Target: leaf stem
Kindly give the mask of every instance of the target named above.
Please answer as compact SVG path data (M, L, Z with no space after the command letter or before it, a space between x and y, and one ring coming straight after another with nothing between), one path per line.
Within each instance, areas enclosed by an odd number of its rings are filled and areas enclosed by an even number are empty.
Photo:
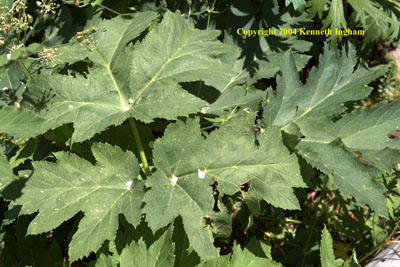
M151 174L148 163L143 147L138 131L135 123L133 119L131 118L129 118L129 123L135 140L143 166L146 176L150 176Z
M26 78L28 79L30 78L30 74L28 70L22 60L18 60L18 64L21 69L23 72Z
M313 231L315 228L315 227L318 217L317 215L314 215L314 220L312 225L310 229L310 233L309 234L304 248L304 252L302 257L301 264L300 266L304 266L306 257L307 255L307 250L308 250L312 235L313 235Z
M44 15L44 13L40 13L39 17L36 19L30 31L24 36L23 43L24 44L26 43L33 33L34 30L36 30L36 28L39 24L42 19L43 19Z

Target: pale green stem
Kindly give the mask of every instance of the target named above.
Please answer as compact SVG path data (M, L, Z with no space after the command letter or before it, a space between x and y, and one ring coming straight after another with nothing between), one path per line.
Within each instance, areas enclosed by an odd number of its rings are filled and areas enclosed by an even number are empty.
M189 6L188 15L188 21L190 21L191 12L191 8L192 2L190 1L192 0L188 1Z
M27 79L31 78L30 77L30 74L28 70L24 64L22 60L18 60L19 67L20 67L24 74Z
M143 147L138 131L135 123L133 119L131 118L129 118L129 123L136 143L143 166L146 176L150 176L151 174L148 163Z

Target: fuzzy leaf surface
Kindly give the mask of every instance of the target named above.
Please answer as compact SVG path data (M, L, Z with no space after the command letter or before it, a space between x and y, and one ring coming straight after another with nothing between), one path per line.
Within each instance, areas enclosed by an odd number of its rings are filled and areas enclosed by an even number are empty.
M399 130L400 124L400 102L399 100L392 103L383 102L370 109L364 109L353 112L336 122L335 127L337 130L337 137L340 137L343 142L347 147L361 149L383 149L386 147L400 149L400 138L391 138L391 134L392 134Z
M91 148L97 161L95 166L73 154L62 152L56 153L57 163L52 163L43 161L34 163L34 173L24 187L22 196L16 200L16 204L22 205L21 214L29 214L39 211L39 213L29 226L27 234L36 234L46 232L57 227L66 220L70 219L80 211L84 212L84 218L80 221L78 230L74 235L69 246L69 253L71 261L83 258L93 251L97 251L105 240L113 240L117 231L119 214L123 213L129 222L136 226L140 221L140 209L144 193L144 184L137 179L139 172L139 166L137 160L132 153L123 151L116 147L105 144L96 144Z
M283 128L287 126L291 123L296 123L301 129L312 120L313 122L339 114L344 110L341 104L345 102L362 99L369 95L372 89L365 85L383 74L384 70L380 68L373 70L368 70L361 68L354 70L356 63L354 55L355 51L351 49L347 52L343 51L340 57L334 49L329 49L325 45L325 53L321 56L319 66L312 69L306 84L302 85L298 77L298 73L295 67L294 59L290 51L286 52L281 66L282 72L282 76L278 76L277 81L277 92L269 91L268 96L269 102L264 109L264 115L267 120L267 124L280 126Z
M345 195L351 195L355 197L356 201L360 204L367 204L380 215L386 216L386 200L383 194L385 191L383 186L374 179L381 172L376 168L361 162L354 154L345 150L338 141L334 141L328 144L314 141L303 140L296 147L303 158L313 166L325 173L334 177L335 181L341 192Z
M265 135L258 136L259 148L255 143L253 127L254 113L240 115L223 125L220 129L212 132L206 140L201 135L198 120L189 120L185 123L179 121L169 126L166 131L163 138L156 140L154 147L154 160L157 170L145 183L152 189L146 193L145 200L147 204L145 208L146 217L152 230L156 230L166 225L179 215L182 217L185 230L193 247L202 258L207 259L216 254L212 244L213 240L210 230L202 224L202 217L212 217L213 200L211 184L217 181L221 193L228 194L233 194L239 190L239 185L251 180L251 186L248 194L259 199L263 199L275 206L287 209L298 209L299 205L292 188L305 186L300 175L297 159L294 155L290 155L283 143L279 128L275 127L268 128ZM202 179L198 172L203 172L206 176Z
M89 69L88 78L56 75L50 76L39 75L31 78L29 85L30 90L27 97L36 109L40 109L40 117L46 120L41 129L42 132L73 121L75 130L72 140L76 143L90 138L95 134L102 131L111 125L119 125L130 116L145 122L150 122L155 118L176 119L177 116L184 116L199 111L205 102L182 89L178 83L199 80L208 77L224 77L231 72L231 68L214 57L227 51L227 47L216 41L219 31L213 30L198 30L190 23L177 13L166 12L162 21L156 28L149 32L143 40L133 45L127 45L129 41L138 37L150 24L157 16L151 12L141 12L132 17L118 17L114 19L104 21L94 26L96 31L93 35L95 46L92 50L81 52L83 58L88 57L93 64ZM69 49L76 51L76 43Z
M6 133L16 137L25 138L33 136L40 134L40 130L36 127L41 124L45 121L34 114L34 113L28 110L20 109L16 107L5 107L0 110L0 133Z

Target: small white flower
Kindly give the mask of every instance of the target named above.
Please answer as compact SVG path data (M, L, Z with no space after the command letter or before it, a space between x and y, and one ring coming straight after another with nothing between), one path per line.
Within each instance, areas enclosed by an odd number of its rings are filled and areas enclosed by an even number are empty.
M200 179L204 179L206 175L206 173L199 169L198 170L198 176Z
M69 104L68 109L73 109L73 107L74 106L70 105Z
M171 181L171 183L173 186L176 185L177 181L178 181L178 177L174 175L173 174Z
M129 98L128 102L130 103L128 104L133 104L133 102L134 102L132 98Z
M128 181L125 185L130 189L132 185L133 181Z
M2 91L6 91L10 88L7 87L4 87L3 86Z
M11 54L9 52L6 56L8 60L11 58Z

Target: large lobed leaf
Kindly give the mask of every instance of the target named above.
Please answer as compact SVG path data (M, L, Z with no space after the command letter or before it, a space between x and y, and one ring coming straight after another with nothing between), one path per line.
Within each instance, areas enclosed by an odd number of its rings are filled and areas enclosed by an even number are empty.
M132 153L123 151L116 147L105 144L98 144L91 147L97 162L95 166L73 154L62 152L56 153L57 163L43 162L34 162L35 171L24 187L22 196L15 203L22 206L20 214L29 214L40 211L28 227L28 234L36 234L50 231L81 211L85 214L79 225L78 231L74 235L69 246L69 253L71 261L87 256L92 251L96 251L105 240L114 240L118 225L118 217L121 212L133 226L140 222L142 200L144 195L144 183L138 180L139 170L138 162Z
M215 40L219 33L215 30L199 30L177 13L167 12L159 25L147 34L145 38L134 46L128 43L139 36L156 19L156 14L152 12L142 12L131 16L120 16L111 20L106 20L94 25L93 41L95 45L89 50L73 41L69 47L63 49L64 58L70 58L70 63L87 57L93 64L86 78L80 76L54 75L50 76L42 75L33 76L28 83L29 90L25 98L38 111L39 115L46 122L36 125L36 132L44 132L70 122L74 123L75 130L72 138L73 142L84 141L111 125L119 125L130 116L149 123L155 118L173 119L199 111L207 103L182 89L178 83L200 80L206 78L226 77L230 75L231 68L214 57L228 51L226 46ZM15 127L16 121L10 128Z
M241 115L224 124L220 129L213 132L205 140L201 135L198 120L188 119L186 123L178 122L169 126L166 131L163 138L156 141L154 147L154 160L157 171L147 180L146 185L152 188L146 193L145 198L146 205L144 210L151 229L156 230L168 224L177 216L182 217L185 230L191 243L198 254L205 259L218 255L212 244L213 240L211 232L202 221L204 217L212 217L214 203L211 185L216 181L220 192L224 194L232 194L240 190L240 184L250 181L251 185L248 194L258 199L263 199L275 206L287 209L299 209L299 204L293 192L293 187L305 187L300 174L296 156L290 154L283 144L279 128L275 127L267 127L265 135L260 135L256 138L260 145L256 146L253 128L254 114L250 114Z
M276 94L270 89L268 96L270 103L266 105L264 112L268 125L277 125L282 127L286 127L291 123L296 123L302 129L307 127L310 121L316 121L320 118L328 118L341 113L344 111L342 104L347 101L352 101L362 99L369 95L372 89L366 85L384 73L384 69L380 68L372 70L361 68L354 69L356 64L354 55L355 51L351 48L347 53L344 49L340 57L335 49L329 49L325 45L325 53L321 56L318 68L313 68L310 73L307 83L303 86L299 80L293 57L290 51L286 52L281 66L282 74L277 80L278 86Z
M386 147L400 149L400 139L396 138L392 138L392 134L400 130L400 101L399 100L390 104L386 102L380 103L373 108L369 109L363 109L352 113L344 117L335 123L335 127L337 130L336 136L340 138L347 147L357 149L383 149ZM372 143L371 140L375 140Z
M359 161L357 155L347 150L350 148L356 151L361 149L374 148L385 148L385 142L389 142L389 131L395 129L395 124L398 119L395 111L396 103L391 106L380 106L370 111L361 111L353 113L334 123L332 119L342 113L345 109L342 104L346 102L361 99L367 96L372 89L365 85L383 73L383 69L370 70L359 68L354 70L355 62L351 55L352 51L347 52L343 51L339 57L336 51L325 47L326 51L321 57L318 68L313 68L305 85L299 81L293 58L288 51L282 63L282 76L278 77L278 84L276 92L269 91L267 103L264 110L267 125L276 125L288 133L302 137L296 147L297 152L312 165L328 175L333 175L339 188L344 195L353 195L360 204L367 204L381 215L386 215L386 204L383 186L375 181L375 177L387 169L386 165L378 168ZM380 126L382 126L372 135L370 130ZM386 111L392 111L392 115L388 116ZM343 145L349 145L348 149Z
M386 208L386 200L383 194L385 192L384 187L374 179L381 173L378 169L372 166L360 162L355 155L345 150L338 141L327 144L325 143L319 143L314 141L308 142L304 140L296 147L301 155L313 166L325 173L333 176L338 187L344 195L353 195L360 204L367 204L380 215L384 215L387 213Z

